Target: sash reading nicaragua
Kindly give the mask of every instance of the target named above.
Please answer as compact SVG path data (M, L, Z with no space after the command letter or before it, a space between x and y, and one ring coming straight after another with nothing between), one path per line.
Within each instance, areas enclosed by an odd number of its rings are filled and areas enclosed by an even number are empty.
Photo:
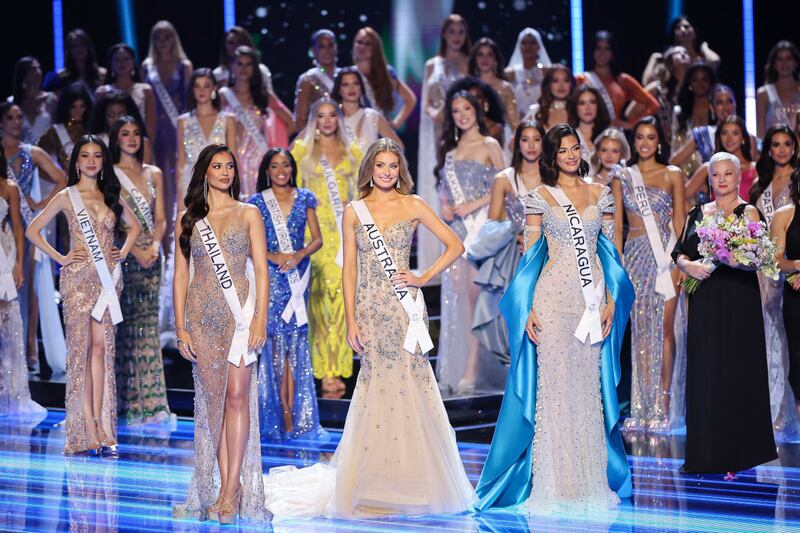
M148 232L152 232L154 221L152 213L149 204L145 198L121 168L114 166L115 173L121 185L128 194L134 203L133 207L136 213L137 217L142 223Z
M247 299L244 307L241 306L235 286L216 236L206 216L195 224L213 268L227 303L233 315L236 325L228 355L228 361L238 367L242 358L246 367L257 360L257 352L248 350L249 328L255 312L255 282L251 264L249 258L247 274L249 289Z
M772 220L774 216L775 209L773 199L773 187L771 182L765 189L761 195L757 203L760 202L762 206L761 210L766 222L768 228L770 228Z
M676 235L672 230L666 250L662 245L659 229L655 220L642 175L637 165L625 168L623 161L623 171L627 170L631 180L634 194L634 200L638 207L645 226L646 234L657 265L657 277L654 289L668 300L676 296L671 277L671 270L672 260L670 254L676 243Z
M155 65L151 65L149 69L151 82L158 98L163 108L171 122L173 127L177 130L177 124L179 113L172 99L160 78L157 67Z
M585 73L585 78L589 85L596 89L600 94L608 111L610 120L614 120L616 118L616 114L613 102L607 90L602 81L596 73L591 71Z
M766 90L769 102L773 109L778 123L782 123L788 125L792 124L790 122L783 103L780 98L775 85L770 83L765 85Z
M12 272L14 265L11 259L6 252L1 242L0 245L0 300L7 301L12 301L17 298L18 295Z
M335 174L333 169L324 154L320 159L320 163L326 183L326 187L334 215L338 230L339 236L339 246L335 260L337 265L341 267L343 263L342 226L342 218L344 209L344 205L340 196Z
M58 123L54 125L54 129L59 139L63 151L69 159L70 158L74 145L74 144L69 135L66 128L63 124Z
M455 164L454 151L449 151L446 156L444 170L445 178L452 195L453 201L456 206L465 204L467 201L464 193L455 171ZM465 251L462 257L466 257L466 251L471 243L478 235L482 226L485 221L488 208L484 207L464 217L462 221L467 231L467 234L463 241Z
M310 266L301 277L297 266L287 273L290 288L291 296L281 315L284 322L289 323L293 314L295 315L297 327L308 323L304 294L310 279ZM283 213L272 189L265 189L262 194L276 232L278 244L281 253L286 254L294 253L291 239Z
M102 287L101 293L92 311L91 317L100 322L108 308L112 321L115 325L123 321L121 309L115 287L115 279L118 279L121 271L119 264L115 267L113 279L89 214L85 207L79 192L75 185L67 188L72 207L91 259L97 271Z
M266 152L269 148L269 144L261 131L254 121L252 117L245 109L236 96L233 90L228 87L224 87L219 90L225 98L239 122L243 125L248 134L254 141L262 152Z
M416 299L413 298L409 288L398 288L393 285L393 291L403 307L409 318L409 324L403 344L403 349L414 355L418 344L423 354L433 349L433 343L424 320L425 303L422 291L418 289ZM387 277L391 278L398 270L397 264L394 260L385 244L385 240L380 232L363 200L356 200L351 203L365 231L380 264Z
M548 191L564 210L570 227L577 268L585 304L585 310L575 331L575 337L585 344L588 335L591 345L602 340L602 329L599 309L599 305L605 289L603 281L595 288L593 275L592 260L589 255L587 239L581 218L577 210L561 188L546 186Z

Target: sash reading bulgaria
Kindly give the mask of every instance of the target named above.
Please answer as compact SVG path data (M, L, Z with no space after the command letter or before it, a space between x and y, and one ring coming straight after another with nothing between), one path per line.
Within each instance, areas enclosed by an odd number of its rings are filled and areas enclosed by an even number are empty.
M591 345L602 340L602 328L599 309L605 286L602 281L595 287L593 275L592 261L589 256L587 241L582 221L577 210L561 188L546 186L547 189L565 212L571 231L573 247L576 259L576 266L581 284L585 305L585 310L575 331L575 337L585 344L588 335Z
M320 163L326 183L326 187L334 215L338 230L339 238L339 245L335 261L340 268L343 264L342 218L344 209L344 204L341 199L335 174L332 167L325 156L320 157Z
M244 307L241 306L235 286L216 236L206 216L195 224L197 228L227 303L233 315L236 325L228 355L228 361L239 368L242 357L246 367L257 360L258 353L248 349L249 327L255 312L256 297L255 284L255 277L251 261L248 257L247 263L248 295Z
M483 224L487 218L488 207L486 206L462 218L462 221L466 229L467 233L463 241L465 251L462 257L466 258L470 245L477 237ZM452 196L455 207L467 203L466 198L455 171L455 163L453 151L446 153L444 170L446 180Z
M399 288L393 285L393 291L410 319L403 346L404 350L414 355L418 344L423 354L433 349L433 343L428 330L424 321L425 304L422 291L418 289L416 298L413 298L409 288ZM394 260L385 244L385 240L380 232L363 200L358 200L351 203L365 231L380 264L387 277L391 278L398 270L397 264Z
M98 274L102 287L101 293L92 311L91 317L100 322L108 308L112 321L115 325L123 321L121 309L115 286L115 282L121 274L120 264L115 266L113 279L89 214L85 207L79 192L75 185L67 188L68 194L89 254Z

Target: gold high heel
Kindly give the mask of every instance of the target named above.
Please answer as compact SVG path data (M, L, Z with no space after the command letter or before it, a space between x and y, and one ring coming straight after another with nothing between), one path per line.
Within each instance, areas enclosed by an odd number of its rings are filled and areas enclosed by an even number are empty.
M219 507L218 518L220 525L235 525L237 522L240 510L240 499L241 485L237 490L233 497L224 501ZM235 506L230 503L235 499L236 502Z

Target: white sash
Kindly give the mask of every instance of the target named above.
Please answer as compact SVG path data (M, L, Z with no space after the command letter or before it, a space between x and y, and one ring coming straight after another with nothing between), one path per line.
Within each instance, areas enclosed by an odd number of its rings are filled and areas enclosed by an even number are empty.
M762 209L761 210L766 222L768 228L770 228L772 220L774 216L775 209L773 201L773 185L771 182L764 190L759 199L762 205Z
M557 187L545 186L564 211L571 229L573 247L576 259L576 266L581 284L585 305L585 310L575 331L575 337L584 344L588 334L591 345L602 340L602 326L600 316L600 304L605 288L602 281L595 287L594 283L592 261L588 254L586 234L579 213L562 189Z
M29 204L25 195L21 194L20 208L22 216L26 228L34 218L34 214ZM18 179L12 166L9 162L7 165L7 178L18 183L19 183L19 179Z
M334 79L324 73L322 69L318 67L314 73L314 77L317 78L321 85L325 86L325 90L324 92L326 96L330 96L334 86ZM338 69L334 68L334 78L336 72Z
M1 242L0 245L0 300L8 301L12 301L17 298L18 295L14 281L12 272L15 265L12 262L12 258L8 256Z
M246 273L249 287L248 294L244 307L241 306L235 286L217 238L207 218L203 217L196 225L204 246L215 272L218 281L235 321L236 327L232 338L227 360L239 368L241 358L244 358L245 367L256 361L258 352L248 350L249 327L254 315L256 300L255 277L251 259L247 259Z
M773 109L778 122L791 127L791 125L783 103L780 98L775 85L771 83L764 86L766 90L769 102Z
M179 117L179 113L172 98L169 94L166 88L160 78L157 67L154 65L149 66L150 81L163 108L171 122L173 127L177 130L177 122ZM178 68L184 68L180 64Z
M342 219L344 208L344 204L341 199L335 174L333 169L324 154L320 159L320 164L325 178L329 199L332 207L338 230L339 236L339 246L335 260L337 265L341 267L343 264L343 246Z
M404 350L414 355L418 344L422 353L426 353L433 348L433 343L428 330L424 321L425 305L422 289L418 289L416 299L411 295L409 287L399 288L392 285L395 294L409 317L409 323L403 345ZM351 203L365 231L378 260L385 274L390 278L398 271L397 265L385 244L385 240L380 232L363 200L356 200Z
M657 264L657 274L655 286L656 292L663 295L667 301L676 296L671 276L671 267L673 263L670 254L676 243L676 236L673 230L670 231L670 237L666 249L662 245L660 233L655 220L642 175L637 165L627 167L628 174L632 182L634 200L639 209L650 245Z
M290 298L281 316L285 323L289 323L293 314L296 316L296 323L298 327L308 323L304 294L310 279L310 265L305 271L301 278L298 267L294 268L287 273L291 294ZM265 189L262 194L276 232L278 244L281 253L288 254L294 253L287 225L279 204L272 189Z
M517 198L522 198L528 194L528 190L520 176L518 180L515 180L515 171L513 167L510 167L503 170L502 172L507 179L509 183Z
M115 281L119 279L121 273L120 264L116 265L113 278L103 253L89 214L75 185L67 188L70 200L82 234L91 259L97 271L102 287L101 293L92 311L91 315L96 321L101 322L107 308L108 309L114 326L123 321L122 313L115 286Z
M254 141L262 152L266 152L270 147L263 133L253 120L252 116L246 111L236 96L234 91L228 87L222 87L220 92L225 98L239 122L243 125L248 134Z
M449 151L446 156L444 170L445 178L452 194L454 205L458 206L467 203L462 187L455 172L454 151ZM466 258L467 250L469 250L470 245L477 237L483 224L487 218L487 208L482 208L462 218L462 221L467 231L466 235L463 242L465 251L462 257Z
M609 114L609 117L612 121L616 119L616 114L614 106L609 93L608 92L602 81L595 72L590 71L585 73L585 78L589 85L596 89L600 94L604 102Z
M69 135L66 128L63 124L58 123L54 125L54 129L59 139L63 151L69 159L70 158L74 145L74 144Z
M136 212L138 218L143 224L148 232L152 232L154 224L153 215L148 202L142 194L138 190L130 179L121 168L115 165L114 168L115 173L122 186L134 202L134 206L132 206Z

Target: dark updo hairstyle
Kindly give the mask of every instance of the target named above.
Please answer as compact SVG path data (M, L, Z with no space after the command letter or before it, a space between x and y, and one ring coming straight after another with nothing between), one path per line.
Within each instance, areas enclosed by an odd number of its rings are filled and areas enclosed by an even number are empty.
M752 162L752 156L751 152L752 148L750 135L747 129L744 119L735 114L734 114L727 117L717 125L715 136L715 153L725 151L721 140L723 126L727 124L733 124L739 127L743 137L742 150L742 155L748 162Z
M788 125L780 123L772 126L766 130L762 143L762 149L760 157L756 163L756 167L758 178L751 188L749 202L754 205L758 199L771 182L774 176L775 168L775 163L769 153L773 137L778 134L785 134L792 140L793 148L793 154L789 163L793 168L798 168L798 138L794 131Z
M147 138L147 134L141 114L138 108L130 95L121 90L113 89L110 91L102 94L96 101L89 119L89 131L94 134L107 133L110 127L106 122L106 110L109 105L114 104L122 104L125 108L125 115L133 117L139 124L142 129L143 136Z
M271 188L272 184L269 174L269 167L273 158L277 155L283 155L289 161L292 171L288 186L295 188L297 187L297 179L298 169L296 161L291 153L284 148L278 147L269 149L262 159L259 168L256 187L257 192L261 192L266 189Z
M116 82L116 74L113 65L113 59L115 54L119 51L123 51L130 55L134 64L131 76L132 81L135 83L141 82L140 66L137 59L135 50L126 43L117 43L109 48L107 51L107 58L106 58L108 69L108 83L112 85Z
M656 116L646 116L637 121L631 130L629 139L631 150L631 155L628 162L629 165L637 164L639 160L639 155L635 148L635 139L637 131L641 126L648 125L656 129L658 138L658 142L661 148L659 155L659 150L656 151L655 158L656 162L665 166L669 164L671 148L661 127L660 122Z
M126 115L116 121L112 126L109 132L109 150L114 164L118 164L120 160L121 156L118 137L122 127L128 124L133 124L139 128L139 133L142 138L140 146L135 155L136 158L141 164L144 159L144 140L145 136L141 124L133 117Z
M67 172L67 187L76 185L80 179L77 166L77 162L81 149L88 144L96 144L101 148L103 160L101 170L97 177L96 181L99 189L103 195L105 205L113 211L116 219L115 232L119 233L121 229L122 214L123 208L119 201L120 197L121 186L115 173L111 156L108 148L101 138L91 133L80 137L75 143L69 162Z
M554 64L551 68L547 69L541 84L541 94L538 102L539 108L535 116L537 121L544 125L548 124L549 118L549 112L550 106L554 100L550 87L557 71L566 72L570 85L570 91L566 98L575 91L577 83L571 71L563 65L559 64Z
M506 80L505 67L506 65L504 57L497 43L489 37L482 37L472 47L468 62L468 74L477 77L481 76L477 66L477 54L481 47L487 47L491 49L496 61L495 71L494 73L499 79Z
M560 170L557 163L557 156L563 139L571 136L575 138L576 144L580 144L580 138L577 131L573 127L566 123L558 123L549 130L545 135L542 142L542 155L539 161L540 174L542 183L549 186L556 186ZM578 170L578 176L583 177L587 175L589 170L589 164L581 158Z
M66 86L62 91L58 100L56 110L55 123L60 124L67 124L71 117L71 109L73 104L78 100L82 100L87 107L82 119L82 125L84 129L87 129L94 102L84 83L80 82L75 82Z
M793 42L786 40L781 40L772 47L768 55L767 63L765 67L765 83L773 83L777 81L779 76L777 70L774 65L777 58L777 54L783 50L788 50L793 57L797 65L793 73L793 78L796 80L800 80L800 52Z
M333 88L330 95L331 98L341 105L343 103L343 99L340 93L341 86L345 75L351 75L355 76L359 84L361 92L361 95L359 99L359 105L363 108L370 107L370 103L367 98L363 77L357 67L353 66L339 68L335 78Z
M437 156L437 164L434 169L434 173L437 177L437 184L440 179L440 171L444 167L446 155L457 146L456 136L462 135L459 127L455 124L452 114L452 104L457 99L464 99L475 109L477 125L479 133L484 136L488 136L489 132L487 127L483 110L476 97L464 89L451 94L447 97L443 112L443 132L439 144Z
M212 106L218 111L221 109L221 104L219 95L217 90L216 90L218 83L212 70L208 68L198 68L193 71L188 82L186 98L186 107L187 111L193 111L197 106L197 102L194 93L194 85L197 79L203 77L207 78L211 81L214 88L211 101ZM260 71L260 69L257 65L255 69Z
M208 214L209 208L204 192L204 185L208 169L214 156L220 153L226 153L230 155L234 166L234 176L229 191L233 198L238 199L240 191L239 171L235 155L231 149L225 144L210 144L201 151L194 166L184 199L184 204L186 208L181 221L181 233L179 239L180 248L185 258L189 260L191 249L191 237L194 225Z
M568 121L571 126L578 128L580 121L577 110L578 105L578 101L581 95L587 92L592 94L595 98L597 107L597 113L593 124L591 136L592 140L596 138L606 129L611 125L611 121L608 110L602 96L598 90L587 84L583 84L571 93L567 101L567 105Z

